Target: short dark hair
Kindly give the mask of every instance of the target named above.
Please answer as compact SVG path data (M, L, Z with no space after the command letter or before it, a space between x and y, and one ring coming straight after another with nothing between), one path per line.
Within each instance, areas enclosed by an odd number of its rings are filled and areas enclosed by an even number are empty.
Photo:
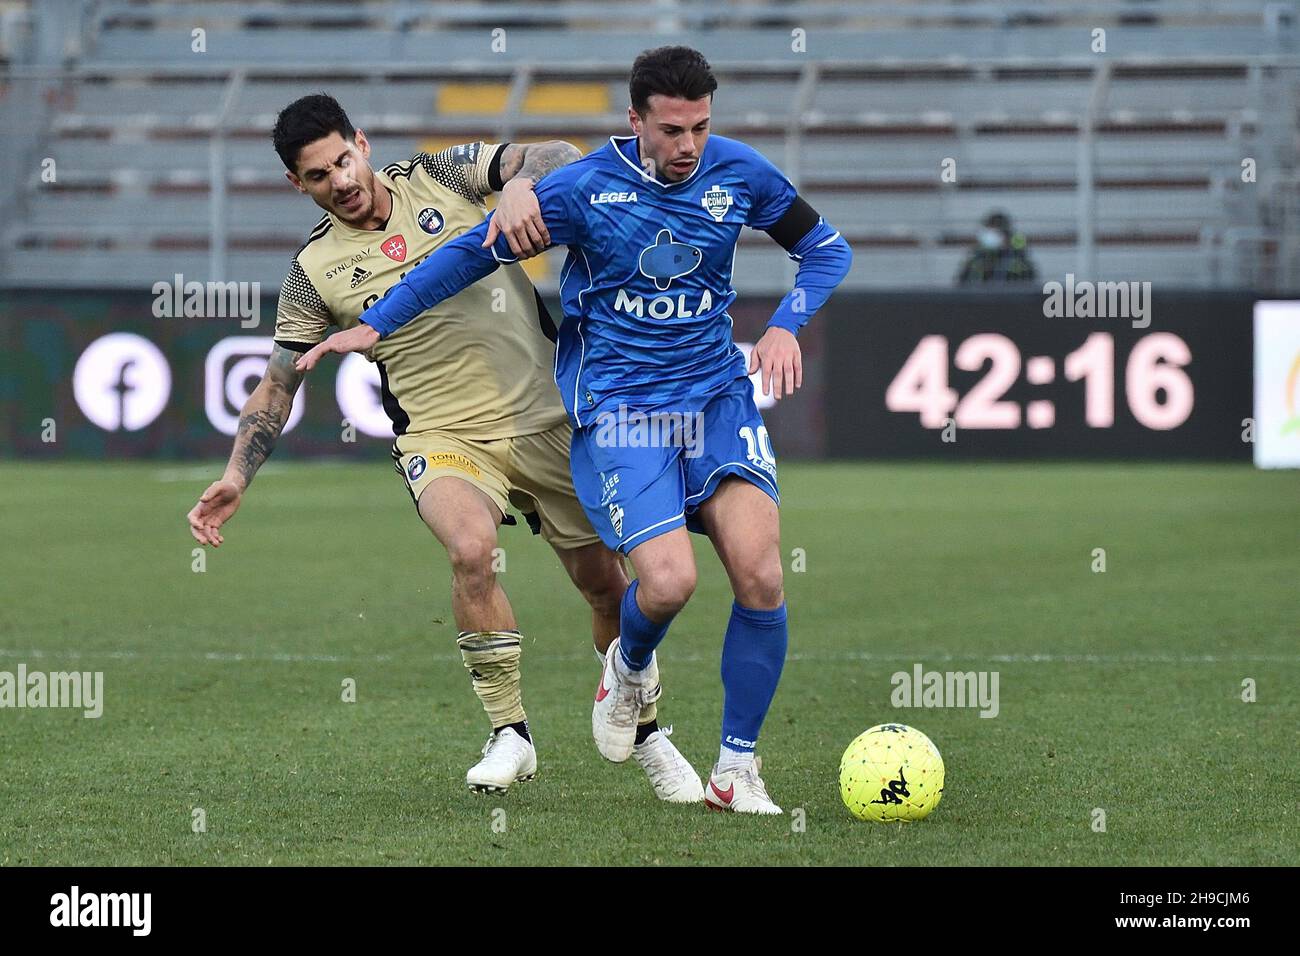
M323 92L301 97L288 105L278 115L273 132L273 146L288 170L296 173L297 162L300 151L310 143L336 132L346 141L355 141L355 130L346 113L334 98Z
M983 226L996 229L1008 235L1012 234L1011 220L1006 212L999 210L993 210L984 219L982 224Z
M697 100L713 94L717 88L717 82L706 59L699 51L686 46L665 46L643 52L634 62L629 83L630 102L637 113L643 116L649 111L648 97L655 94Z

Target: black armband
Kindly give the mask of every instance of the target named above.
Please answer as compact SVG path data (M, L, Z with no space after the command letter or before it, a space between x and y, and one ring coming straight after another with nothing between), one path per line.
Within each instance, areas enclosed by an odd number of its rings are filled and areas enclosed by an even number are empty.
M314 347L313 343L291 341L276 339L275 344L285 349L299 353L305 353Z
M795 247L820 221L820 217L816 210L800 196L796 195L790 206L777 222L765 230L772 239L788 251L792 251Z
M491 190L495 192L499 192L503 189L504 183L501 177L501 160L506 148L511 144L503 142L493 157L489 165L488 174L488 183Z

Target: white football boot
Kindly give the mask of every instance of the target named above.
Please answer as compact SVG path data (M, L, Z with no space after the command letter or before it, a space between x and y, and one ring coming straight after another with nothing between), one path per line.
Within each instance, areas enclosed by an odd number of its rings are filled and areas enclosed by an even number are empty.
M719 771L715 765L704 796L705 803L711 810L764 815L781 815L783 810L771 800L759 775L761 768L761 760L756 756L750 766L737 770Z
M657 700L662 691L659 681L657 663L652 655L649 665L643 671L626 673L617 664L619 641L617 637L608 648L602 673L596 691L592 714L593 738L601 755L612 762L624 762L632 756L639 717L643 707Z
M668 738L672 731L671 727L654 731L642 743L634 745L633 757L646 773L657 797L665 802L676 803L698 803L704 799L704 789L698 774Z
M531 742L521 736L511 727L505 727L499 732L491 736L483 747L483 758L467 772L466 781L469 788L475 792L486 793L505 792L514 781L531 779L536 775L537 765L535 748Z

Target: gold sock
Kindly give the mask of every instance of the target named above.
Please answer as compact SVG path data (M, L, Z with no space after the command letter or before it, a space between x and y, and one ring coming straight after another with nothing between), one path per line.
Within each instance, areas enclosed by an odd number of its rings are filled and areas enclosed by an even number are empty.
M521 650L519 633L515 631L485 631L481 632L462 632L457 640L466 667L470 673L474 689L495 729L510 724L525 721L526 717L522 704L520 664Z
M656 653L644 673L644 680L647 688L653 688L655 698L643 706L638 718L638 726L646 724L657 719L657 700L661 690Z

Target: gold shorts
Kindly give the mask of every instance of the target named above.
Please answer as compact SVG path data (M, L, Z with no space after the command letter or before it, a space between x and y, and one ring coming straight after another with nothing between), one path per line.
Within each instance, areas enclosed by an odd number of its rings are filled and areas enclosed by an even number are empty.
M571 427L566 419L545 432L487 441L461 438L447 432L406 433L398 437L393 446L394 463L417 507L421 493L434 479L450 476L460 478L485 493L499 508L507 524L515 523L508 510L511 505L524 515L530 527L556 549L568 550L600 541L574 492L569 463Z

